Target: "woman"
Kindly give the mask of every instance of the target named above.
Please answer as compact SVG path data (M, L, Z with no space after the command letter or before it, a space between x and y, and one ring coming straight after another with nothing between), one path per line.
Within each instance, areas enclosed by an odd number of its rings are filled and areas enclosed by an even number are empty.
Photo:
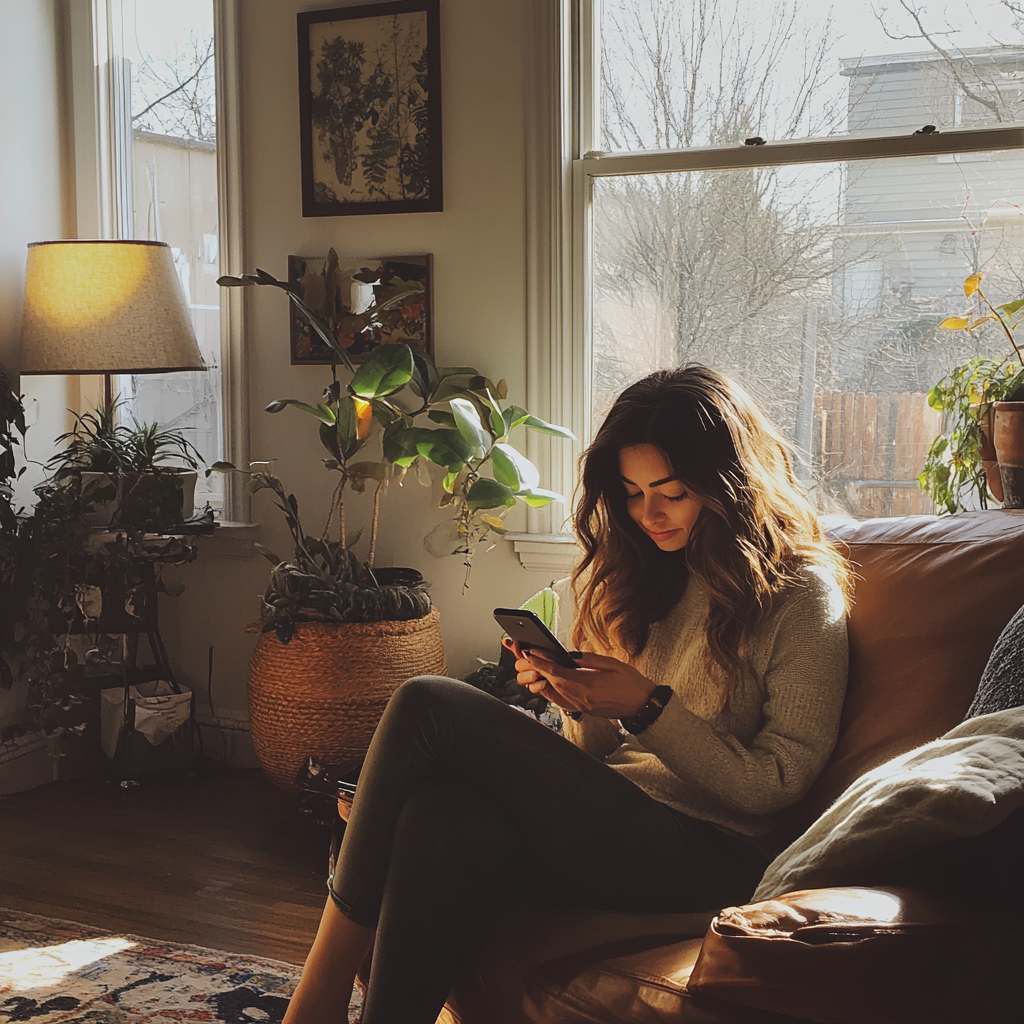
M284 1024L343 1021L355 971L372 942L374 951L363 1024L432 1024L490 906L542 889L568 904L592 909L675 912L710 910L748 898L768 861L763 843L778 812L800 799L820 772L836 740L847 672L845 604L850 574L796 483L788 449L740 387L704 366L653 373L621 394L585 456L575 527L585 554L572 579L577 608L572 640L583 652L574 671L516 650L518 681L563 708L567 740L467 684L434 676L411 680L396 691L371 742L318 933Z

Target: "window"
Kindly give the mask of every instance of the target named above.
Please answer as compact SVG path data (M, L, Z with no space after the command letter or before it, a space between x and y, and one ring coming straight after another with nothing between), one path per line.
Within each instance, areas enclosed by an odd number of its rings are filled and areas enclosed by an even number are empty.
M247 460L246 397L229 385L244 378L239 301L222 310L218 275L240 272L237 109L237 0L93 0L70 6L71 113L73 121L78 237L155 239L169 244L207 370L203 372L117 376L114 390L123 398L122 416L181 431L209 462L226 457L242 464ZM243 510L236 494L226 494L224 477L199 475L197 506L207 501L221 514L242 519ZM68 379L68 404L83 411L99 401L102 395L91 381Z
M940 321L964 307L963 278L980 271L992 300L1008 301L1024 294L1024 129L1024 27L1014 5L906 0L883 6L863 0L577 0L575 95L571 169L574 326L586 383L575 426L588 439L623 386L654 369L704 361L739 379L797 448L800 474L822 508L863 517L933 511L916 479L941 420L927 404L927 391L954 365L973 355L1008 355L998 328L966 334L939 329Z

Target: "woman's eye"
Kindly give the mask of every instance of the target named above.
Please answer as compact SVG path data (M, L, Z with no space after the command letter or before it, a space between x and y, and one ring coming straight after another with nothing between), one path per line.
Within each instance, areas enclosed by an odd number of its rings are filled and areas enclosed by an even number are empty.
M642 492L638 492L631 494L627 492L626 495L626 501L632 500L636 498L641 497Z
M675 502L679 502L689 497L689 493L684 491L683 493L677 496L670 497L669 500Z

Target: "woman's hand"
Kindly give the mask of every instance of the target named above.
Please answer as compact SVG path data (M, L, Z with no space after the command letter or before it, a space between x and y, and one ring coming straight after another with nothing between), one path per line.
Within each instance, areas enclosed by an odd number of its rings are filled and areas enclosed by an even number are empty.
M655 683L631 666L615 658L589 653L582 654L578 669L563 668L534 651L525 656L514 642L509 647L516 653L517 681L535 693L540 693L563 709L583 712L590 715L612 719L628 718L639 712L655 687Z

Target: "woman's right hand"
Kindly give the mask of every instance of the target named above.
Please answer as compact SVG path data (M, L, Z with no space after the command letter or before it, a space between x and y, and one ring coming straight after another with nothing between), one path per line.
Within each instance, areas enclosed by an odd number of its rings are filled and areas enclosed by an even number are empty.
M517 643L506 636L502 641L503 645L514 653L516 657L515 665L518 684L528 688L533 693L544 696L547 700L564 710L571 711L577 711L582 710L555 689L548 680L526 659Z

